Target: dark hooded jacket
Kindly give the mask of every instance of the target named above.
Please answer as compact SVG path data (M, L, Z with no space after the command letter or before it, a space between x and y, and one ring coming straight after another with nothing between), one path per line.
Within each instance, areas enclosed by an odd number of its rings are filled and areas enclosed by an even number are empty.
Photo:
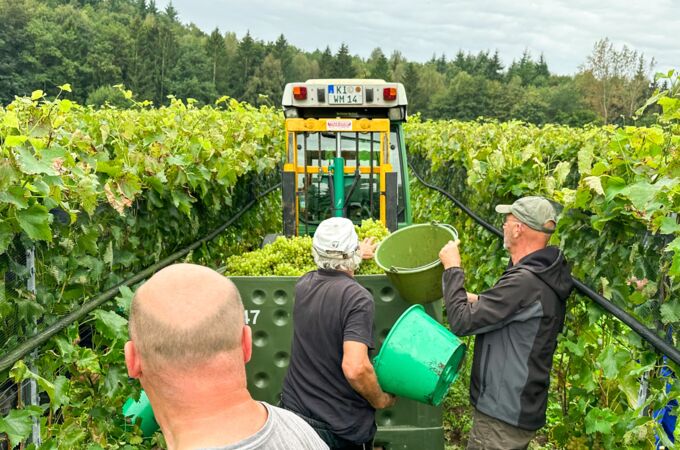
M490 289L479 294L478 301L469 304L464 286L464 271L460 268L450 268L443 273L443 286L448 320L452 331L459 336L476 335L470 390L471 403L482 413L522 429L536 430L544 426L551 366L558 335L563 328L567 298L573 287L570 270L560 250L555 247L547 247L527 255L516 264L508 267L495 285Z

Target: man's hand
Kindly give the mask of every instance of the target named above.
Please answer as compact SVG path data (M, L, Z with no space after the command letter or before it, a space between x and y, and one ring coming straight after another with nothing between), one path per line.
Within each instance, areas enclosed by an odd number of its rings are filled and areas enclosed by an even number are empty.
M343 341L342 371L352 388L368 401L375 409L383 409L392 406L396 401L396 397L383 391L378 383L376 374L368 356L368 346L363 343L352 341Z
M388 393L384 393L379 404L375 405L376 409L384 409L389 408L395 405L397 400L397 397L393 395Z
M362 259L370 259L374 257L374 253L376 248L378 244L374 242L374 237L370 237L365 239L359 244L359 248Z
M450 241L443 247L439 253L439 257L443 265L445 270L454 267L461 267L461 260L459 251L458 246L461 241L457 240L455 241Z

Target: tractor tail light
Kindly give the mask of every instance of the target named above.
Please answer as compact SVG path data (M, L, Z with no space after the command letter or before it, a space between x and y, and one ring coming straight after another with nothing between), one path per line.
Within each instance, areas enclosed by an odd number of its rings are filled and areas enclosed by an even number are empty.
M307 88L303 86L297 86L293 87L293 95L296 100L303 100L307 99Z
M383 99L387 101L391 101L396 100L397 96L397 89L394 87L383 88Z

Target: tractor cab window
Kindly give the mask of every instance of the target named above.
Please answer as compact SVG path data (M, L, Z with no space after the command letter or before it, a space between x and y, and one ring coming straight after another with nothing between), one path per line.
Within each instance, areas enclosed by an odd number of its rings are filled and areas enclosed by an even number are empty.
M379 174L381 145L387 145L388 134L379 132L296 132L297 165L302 171L298 175L299 200L298 205L300 221L313 225L333 215L333 207L332 202L334 197L332 177L333 158L340 155L344 160L344 200L345 208L344 215L356 223L368 218L380 219L380 178ZM395 140L390 146L388 160L397 172L399 181L398 198L401 212L398 216L400 221L403 216L403 188L401 184L401 164L396 132L392 132L390 138Z

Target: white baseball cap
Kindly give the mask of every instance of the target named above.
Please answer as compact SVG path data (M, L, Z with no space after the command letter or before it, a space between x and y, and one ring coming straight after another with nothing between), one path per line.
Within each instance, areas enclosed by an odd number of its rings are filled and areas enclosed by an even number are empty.
M351 257L357 249L359 244L358 237L356 233L354 225L349 219L340 217L334 217L322 221L317 228L314 234L312 244L316 251L323 256L330 258L343 259L347 259Z

